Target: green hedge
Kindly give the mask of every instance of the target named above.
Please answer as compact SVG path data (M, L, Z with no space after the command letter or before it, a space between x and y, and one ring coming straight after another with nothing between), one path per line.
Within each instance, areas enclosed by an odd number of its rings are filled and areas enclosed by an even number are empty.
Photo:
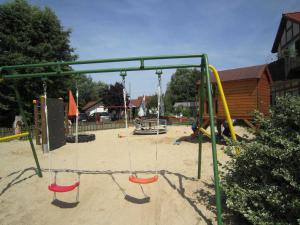
M287 96L277 99L277 104L272 107L270 117L266 118L258 113L256 113L254 118L259 127L255 138L249 142L243 141L230 144L225 151L232 157L225 167L225 174L222 180L222 186L225 193L227 207L246 218L251 224L285 224L300 224L300 97ZM238 156L231 154L234 146L240 146L241 152Z

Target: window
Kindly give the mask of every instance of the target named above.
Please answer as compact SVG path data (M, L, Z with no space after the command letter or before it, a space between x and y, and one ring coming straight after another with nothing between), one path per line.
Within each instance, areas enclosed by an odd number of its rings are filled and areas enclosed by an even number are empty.
M284 46L286 42L286 32L284 31L282 35L281 42L281 46Z
M293 35L296 36L299 32L299 27L300 25L296 23L293 23Z
M292 22L291 21L287 21L286 27L287 29L291 28L292 24Z
M285 41L289 42L292 38L292 29L289 29L287 32L287 40Z

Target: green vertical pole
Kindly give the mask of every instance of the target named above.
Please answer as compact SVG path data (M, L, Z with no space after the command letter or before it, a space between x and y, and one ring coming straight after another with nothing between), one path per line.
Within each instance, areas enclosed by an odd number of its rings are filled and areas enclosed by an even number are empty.
M199 125L198 129L203 126L203 118L204 110L204 106L205 88L204 90L205 85L205 81L204 76L205 78L204 68L204 64L205 62L202 58L201 67L201 71L200 86L198 90L198 100L200 100L199 104L199 118L197 118L199 121ZM198 156L198 174L197 178L200 179L201 177L201 170L202 152L202 148L203 136L202 132L199 132L198 130L198 140L199 144L198 149L199 147Z
M32 134L27 122L27 120L25 116L24 109L23 111L20 95L16 87L14 85L13 88L15 92L19 109L24 122L25 128L28 132L29 133L28 138L28 139L30 143L33 155L36 165L37 169L36 172L39 177L42 177L42 172L39 163L37 155L35 149L32 139Z
M215 194L216 198L217 218L217 223L218 225L222 225L222 214L221 201L221 197L219 179L218 165L216 147L216 140L214 122L213 102L212 99L211 86L209 70L208 65L208 59L206 54L205 53L203 58L205 62L204 65L205 66L206 80L207 93L208 103L209 112L210 126L211 134L212 148L213 164L214 176Z

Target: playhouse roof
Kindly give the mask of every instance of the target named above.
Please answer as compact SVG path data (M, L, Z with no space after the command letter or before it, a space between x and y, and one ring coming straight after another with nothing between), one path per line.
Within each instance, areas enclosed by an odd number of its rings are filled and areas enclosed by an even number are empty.
M271 81L270 76L270 75L267 68L267 64L262 64L264 65L258 65L247 67L238 68L219 71L219 75L222 82L238 80L251 79L260 79L266 69L267 71L267 75ZM216 81L214 76L212 76L212 82L215 83Z

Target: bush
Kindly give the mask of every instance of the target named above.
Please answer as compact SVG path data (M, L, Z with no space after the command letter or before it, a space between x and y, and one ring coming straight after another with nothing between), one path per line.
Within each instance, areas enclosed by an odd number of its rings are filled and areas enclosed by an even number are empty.
M225 194L227 207L246 218L250 222L254 224L300 224L300 97L287 96L282 98L277 98L277 104L272 107L270 117L266 118L258 113L254 116L255 120L259 126L256 136L251 142L244 141L232 143L227 147L226 152L233 157L225 167L225 174L222 180L222 184ZM241 154L236 156L230 153L236 145L241 149Z

